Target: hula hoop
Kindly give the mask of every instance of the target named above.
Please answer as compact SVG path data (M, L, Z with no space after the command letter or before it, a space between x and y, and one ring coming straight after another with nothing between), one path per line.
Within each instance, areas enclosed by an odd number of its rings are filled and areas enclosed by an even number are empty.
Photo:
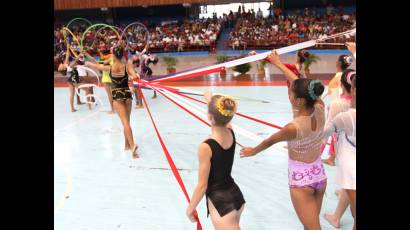
M91 49L94 45L97 39L97 37L100 31L108 27L102 27L100 28L97 30L96 30L93 42L90 46ZM118 34L119 36L118 29L117 31L116 27L113 27L112 31L113 29L114 33L115 31L117 35L117 40L118 38ZM106 36L108 32L105 32L105 34L101 34L102 37L106 37ZM112 40L112 39L113 38L109 39Z
M99 23L101 24L95 24L87 28L84 32L80 41L80 47L82 51L84 47L83 46L83 42L85 38L85 36L88 32L90 30L93 28L97 27L98 26L104 26L105 29L107 27L114 31L117 35L120 41L121 38L117 30L112 26L105 24Z
M71 49L69 50L75 55L73 56L78 57L78 54L73 50L69 44L68 40L64 32L63 35L64 39L66 42L67 49ZM65 27L63 27L62 30L64 30L70 33L73 38L77 43L80 47L80 42L78 41L77 36L73 34L73 33L69 28Z
M79 18L75 18L71 20L68 22L66 27L69 28L69 25L73 23L75 21L81 20L87 22L91 27L92 24L89 20L84 18L78 17Z
M127 50L129 49L129 45L130 43L126 33L127 33L127 29L132 26L134 25L138 25L142 27L145 30L146 34L146 39L145 37L146 44L148 44L150 40L150 35L148 30L145 25L139 22L135 22L128 24L123 30L121 35L121 39L123 37L125 37L125 38L127 42L126 48Z

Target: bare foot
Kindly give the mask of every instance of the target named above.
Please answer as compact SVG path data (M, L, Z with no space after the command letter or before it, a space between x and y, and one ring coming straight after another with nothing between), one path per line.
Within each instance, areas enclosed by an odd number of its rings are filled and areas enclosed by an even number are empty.
M114 114L116 112L112 110L111 111L107 111L108 114Z
M141 109L145 107L142 105L137 105L136 107L137 109Z
M326 213L325 212L324 217L329 223L329 224L338 229L340 228L340 220L337 220L334 216L334 215Z
M77 105L82 105L86 103L81 102L77 102Z
M324 159L326 160L322 160L322 162L331 166L335 166L335 164L334 160L328 159Z
M139 155L137 153L138 145L135 145L133 149L132 156L134 159L139 158Z
M128 141L125 140L124 145L124 151L131 150L131 146L129 145Z
M74 109L71 109L71 112L76 112L78 110Z
M158 96L156 95L155 95L151 98L154 99Z

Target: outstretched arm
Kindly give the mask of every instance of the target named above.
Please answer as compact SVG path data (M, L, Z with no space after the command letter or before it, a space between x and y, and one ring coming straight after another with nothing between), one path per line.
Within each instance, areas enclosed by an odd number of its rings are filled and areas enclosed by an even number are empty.
M110 66L105 66L101 64L93 63L87 61L86 63L85 61L85 66L88 67L95 69L98 69L100 71L108 71L110 70Z
M112 57L112 53L109 58L105 59L103 63L105 65L109 65L113 58Z
M297 135L297 133L295 125L291 123L289 123L279 131L272 135L268 138L261 142L260 144L253 148L249 147L244 147L246 148L241 149L241 157L248 157L253 156L275 144L282 141L287 141L295 139Z
M285 76L290 82L292 82L297 79L299 78L289 69L280 61L279 56L276 51L277 50L272 50L272 52L269 56L268 54L267 60L272 64L279 68Z
M84 52L85 56L89 57L93 62L97 62L95 58L90 55L86 52Z
M66 53L66 55L65 59L64 64L68 64L69 63L70 51L68 46Z
M346 42L346 44L345 44L348 49L352 54L356 60L356 43L352 42Z
M343 121L343 116L347 116L346 115L345 113L338 113L333 119L326 121L326 123L323 132L324 136L324 140L327 140L329 136L330 136L334 133L346 132L347 131L347 127L345 127L345 123Z
M79 54L75 59L70 65L70 66L72 69L77 62L79 58Z

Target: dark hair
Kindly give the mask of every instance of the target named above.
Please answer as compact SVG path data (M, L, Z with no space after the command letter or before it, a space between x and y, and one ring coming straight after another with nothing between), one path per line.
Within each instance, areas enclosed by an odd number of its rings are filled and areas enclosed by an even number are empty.
M306 60L310 55L310 53L305 50L299 50L297 53L297 58L298 56L299 60L298 62L300 63L304 63Z
M346 70L351 64L353 61L351 57L347 55L340 55L338 59L338 61L341 65L342 71Z
M355 72L355 70L351 69L347 69L343 71L341 78L341 83L343 86L347 91L349 94L351 91L351 81L353 76L355 76ZM350 78L351 79L347 79L348 75ZM350 74L348 74L352 72L354 72L354 73Z
M151 61L153 64L157 64L159 60L157 56L153 56L152 60L151 58L152 61Z
M221 125L221 126L225 125L231 121L236 111L237 107L236 101L232 99L232 98L219 95L214 95L211 99L211 100L208 106L208 111L213 117L216 125Z
M67 68L66 68L63 70L59 71L62 75L66 76L67 74Z
M113 52L114 56L118 59L122 59L122 58L124 55L124 47L120 45L121 46L117 46L113 48Z
M313 108L314 104L323 93L324 91L324 86L321 81L304 78L300 78L293 81L292 87L292 91L295 95L296 98L304 98L306 101L306 107L309 108ZM313 86L313 87L310 91L309 86Z

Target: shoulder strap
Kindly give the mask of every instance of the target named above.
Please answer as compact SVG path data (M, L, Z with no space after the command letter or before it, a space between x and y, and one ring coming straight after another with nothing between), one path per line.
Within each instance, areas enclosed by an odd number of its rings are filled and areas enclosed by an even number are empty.
M233 144L231 145L235 145L236 143L236 139L235 134L233 130L234 129L230 129L231 132L233 137Z
M213 139L210 138L206 140L205 139L204 143L208 144L211 149L212 155L214 154L214 150L216 149L217 145L216 141Z

